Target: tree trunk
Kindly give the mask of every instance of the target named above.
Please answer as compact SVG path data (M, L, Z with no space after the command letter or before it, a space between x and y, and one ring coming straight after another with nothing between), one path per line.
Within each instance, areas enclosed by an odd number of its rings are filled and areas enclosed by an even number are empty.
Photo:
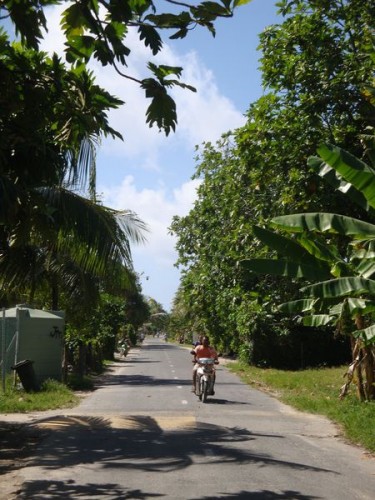
M364 347L363 350L365 355L364 364L364 368L366 379L366 394L368 400L375 400L375 351L373 347Z
M86 348L85 344L81 341L79 341L78 354L78 363L77 370L79 377L83 378L86 372Z
M373 353L373 349L370 347L365 347L362 341L358 339L356 343L358 350L360 361L356 370L357 380L358 394L361 400L361 401L375 399L375 365ZM366 327L364 319L361 315L358 315L355 320L356 326L359 331Z

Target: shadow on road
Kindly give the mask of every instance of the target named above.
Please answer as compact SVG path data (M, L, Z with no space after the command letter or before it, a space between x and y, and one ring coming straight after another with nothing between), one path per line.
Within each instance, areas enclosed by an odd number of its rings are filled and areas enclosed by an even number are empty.
M159 498L165 495L147 492L137 489L128 489L124 488L120 485L112 484L86 484L82 485L78 484L73 480L65 481L42 480L38 481L28 481L24 483L22 491L17 498L22 499L45 500L46 498L51 499L66 499L87 498L92 497L96 498L116 500L137 499Z
M205 404L209 404L226 405L245 405L249 406L249 403L246 402L236 401L225 399L219 399L215 397L209 397L206 402Z
M183 385L191 385L191 379L182 379L160 378L149 376L137 374L138 375L121 375L117 374L112 376L108 374L101 382L97 387L101 387L117 385L145 386L147 387L154 386Z
M26 467L40 467L45 470L62 470L67 467L80 466L94 470L97 466L114 474L130 471L165 473L177 470L182 470L206 460L209 455L211 465L217 463L253 464L290 469L296 472L307 470L311 472L337 474L332 470L311 466L307 464L285 461L266 454L252 451L251 442L261 436L246 429L234 427L225 427L206 423L178 422L172 418L168 422L148 416L114 417L110 419L74 416L64 416L42 420L34 425L46 434ZM79 497L79 488L85 488L87 493L98 494L98 484L80 486L63 483L53 497L53 490L56 486L56 482L42 481L36 475L36 480L23 483L21 498L46 498L42 495L48 493L48 498L59 498L62 493L71 498ZM250 498L261 499L286 498L306 499L311 497L282 495L270 492L250 492L242 492L235 495L220 498ZM111 494L106 493L102 498L148 498L138 491L139 497L126 491L117 496L116 485L109 485ZM233 443L248 442L245 447L234 447ZM268 436L271 440L276 436Z

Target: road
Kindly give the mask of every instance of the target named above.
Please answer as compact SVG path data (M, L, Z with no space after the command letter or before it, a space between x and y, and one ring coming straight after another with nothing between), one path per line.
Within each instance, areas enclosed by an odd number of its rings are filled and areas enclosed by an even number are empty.
M43 430L44 436L27 464L18 473L22 486L13 498L20 499L172 499L195 500L228 499L369 500L375 499L375 462L359 448L345 444L337 435L337 429L327 419L298 412L263 393L248 387L222 365L218 366L216 395L203 405L191 391L191 357L186 348L166 343L162 339L147 338L141 348L132 349L126 360L116 363L99 388L72 409L35 416L29 424Z

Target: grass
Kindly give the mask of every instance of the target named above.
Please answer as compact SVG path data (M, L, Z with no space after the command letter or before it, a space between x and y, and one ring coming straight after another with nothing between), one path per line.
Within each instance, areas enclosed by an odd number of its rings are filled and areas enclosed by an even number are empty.
M14 379L12 375L7 376L6 381L6 389L4 393L0 388L0 413L26 413L32 411L42 411L54 409L75 407L81 399L74 393L78 391L92 391L95 385L94 378L102 373L113 362L109 360L105 360L103 364L103 370L99 373L94 373L91 375L82 377L70 372L68 376L68 380L66 385L54 380L50 379L44 382L40 390L33 392L26 392L20 383L14 386Z
M259 368L236 362L228 365L229 369L240 376L243 381L256 388L272 394L281 401L301 411L323 415L339 425L344 436L352 443L360 445L370 452L375 453L375 402L361 402L357 399L354 384L351 391L343 400L339 400L340 387L344 384L343 376L347 367L312 369L300 371L291 371Z
M45 381L39 391L31 392L26 392L20 383L14 386L14 375L8 375L6 378L6 388L5 393L0 387L0 413L26 413L32 411L42 411L54 409L74 407L79 403L80 399L76 393L78 391L90 391L94 390L95 382L95 378L104 373L113 362L113 360L104 360L102 369L83 377L73 373L68 373L68 380L66 385L51 379Z
M0 413L26 413L32 411L42 411L61 408L72 407L78 403L79 399L72 390L63 384L53 380L48 380L43 383L40 391L34 392L27 392L18 386L13 387L13 377L8 377L6 381L6 388L5 392L0 392Z

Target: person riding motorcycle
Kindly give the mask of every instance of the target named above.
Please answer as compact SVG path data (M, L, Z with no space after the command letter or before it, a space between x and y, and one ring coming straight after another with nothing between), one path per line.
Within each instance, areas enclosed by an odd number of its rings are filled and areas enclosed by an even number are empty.
M203 336L201 344L196 346L193 350L190 351L191 354L194 355L193 362L194 364L192 378L192 392L195 392L196 382L197 370L199 366L198 360L201 358L213 358L218 364L218 355L215 349L209 345L209 339L207 336Z
M192 343L192 344L194 348L197 347L197 346L202 344L203 335L199 335L198 339Z

